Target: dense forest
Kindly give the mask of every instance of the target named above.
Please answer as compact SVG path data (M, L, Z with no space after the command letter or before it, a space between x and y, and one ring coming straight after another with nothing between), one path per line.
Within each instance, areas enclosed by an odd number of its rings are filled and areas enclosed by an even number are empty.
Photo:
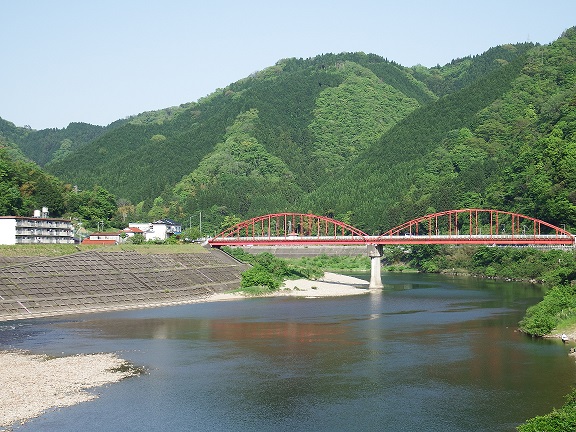
M519 44L497 46L483 53L434 67L405 67L374 54L355 53L327 54L307 59L286 59L196 101L123 119L105 127L74 123L63 129L36 131L0 119L0 142L4 166L31 167L28 173L42 173L59 192L60 199L40 194L40 181L0 173L0 187L11 192L3 197L2 214L27 214L33 206L48 205L55 215L67 215L85 221L86 227L102 218L76 202L90 201L88 195L103 194L115 202L115 212L105 211L109 226L120 226L128 221L168 217L191 224L201 211L205 232L217 231L224 220L244 219L268 212L299 211L335 216L368 232L379 232L419 215L451 208L488 207L522 213L568 227L576 227L576 120L576 29L570 29L550 45Z
M71 218L78 222L85 223L90 227L98 221L108 221L108 226L116 223L115 218L118 214L116 199L112 194L101 187L97 186L85 191L79 191L66 185L62 181L40 169L37 164L27 161L23 158L15 158L7 147L0 146L0 215L32 216L34 210L48 205L50 215L55 217L64 216Z

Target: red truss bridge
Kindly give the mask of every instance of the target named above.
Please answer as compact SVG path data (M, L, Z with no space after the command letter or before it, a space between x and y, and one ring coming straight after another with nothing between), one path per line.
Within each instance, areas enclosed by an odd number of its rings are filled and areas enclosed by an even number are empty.
M469 244L484 245L533 246L574 246L575 238L569 231L541 220L515 213L497 210L477 209L462 209L439 212L427 215L406 222L379 235L370 235L348 224L331 218L311 214L293 213L270 214L250 219L239 223L208 240L209 244L214 247L229 246L253 246L264 245L287 246L318 245L366 245L368 254L371 259L371 270L370 289L377 289L383 287L381 276L381 258L384 245L446 244L461 245Z
M348 224L328 217L311 214L293 213L284 213L270 214L253 218L239 223L208 240L209 245L216 247L224 246L273 245L279 246L300 245L376 245L445 244L462 245L466 244L524 246L575 246L575 237L567 230L538 219L520 214L498 210L480 209L461 209L432 213L406 222L379 235L370 235Z

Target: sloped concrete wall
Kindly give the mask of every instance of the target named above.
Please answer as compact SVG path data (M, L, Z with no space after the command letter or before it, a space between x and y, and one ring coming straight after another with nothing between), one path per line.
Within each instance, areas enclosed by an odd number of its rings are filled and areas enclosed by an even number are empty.
M332 256L368 256L366 246L360 246L353 245L349 246L255 246L245 247L241 248L247 253L256 254L267 252L272 254L280 258L294 258L311 257L323 255Z
M203 253L167 254L141 254L132 251L112 252L98 252L94 251L14 265L0 267L0 321L64 315L79 313L108 311L189 303L215 293L237 288L240 284L240 273L248 267L218 250L214 249Z

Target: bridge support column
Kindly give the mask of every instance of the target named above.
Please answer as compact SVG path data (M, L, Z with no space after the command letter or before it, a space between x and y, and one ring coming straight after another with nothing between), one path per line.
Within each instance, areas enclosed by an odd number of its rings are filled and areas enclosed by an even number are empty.
M381 258L383 254L383 246L379 245L367 244L368 254L371 259L371 276L370 280L369 289L383 288L381 277Z

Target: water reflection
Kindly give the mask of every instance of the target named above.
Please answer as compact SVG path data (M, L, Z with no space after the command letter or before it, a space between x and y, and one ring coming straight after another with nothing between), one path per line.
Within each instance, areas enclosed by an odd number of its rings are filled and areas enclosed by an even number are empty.
M527 305L535 303L540 295L539 288L528 285L513 284L412 274L408 275L385 275L385 290L351 298L313 299L258 299L86 316L59 321L41 322L26 329L27 336L18 340L21 347L34 346L49 351L65 350L124 351L123 356L152 370L148 376L106 389L107 397L95 403L46 416L23 430L51 430L45 425L53 418L59 431L117 430L123 421L130 425L122 429L189 430L191 423L198 430L223 430L232 431L353 430L508 431L525 418L548 411L561 403L575 376L575 367L566 354L567 348L553 341L533 341L514 330ZM86 424L90 412L98 425Z

